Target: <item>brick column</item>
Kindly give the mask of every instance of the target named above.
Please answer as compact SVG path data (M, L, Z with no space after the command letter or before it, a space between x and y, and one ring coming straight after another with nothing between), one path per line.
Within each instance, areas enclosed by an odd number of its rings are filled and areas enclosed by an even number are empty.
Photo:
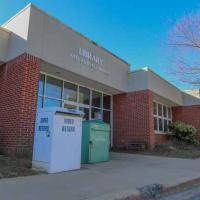
M148 145L148 149L153 149L155 145L155 136L153 124L153 95L150 90L143 91L114 95L113 100L113 138L114 146L124 146L126 142L133 141L140 142L138 141L144 142Z
M27 54L24 54L1 66L0 67L0 151L9 154L16 154L31 155L32 153L33 136L35 123L37 96L39 77L39 71L40 61L39 59Z

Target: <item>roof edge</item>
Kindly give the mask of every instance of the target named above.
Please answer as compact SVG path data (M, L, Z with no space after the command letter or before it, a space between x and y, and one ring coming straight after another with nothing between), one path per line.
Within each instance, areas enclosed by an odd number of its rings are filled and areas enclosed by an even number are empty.
M13 33L9 30L5 28L0 26L0 30L1 30L8 33L9 34Z
M136 73L140 71L150 72L163 80L168 84L180 92L181 92L182 97L182 99L184 94L185 94L195 99L199 100L199 98L194 96L190 94L189 94L183 90L179 89L178 87L174 85L170 82L168 81L164 78L155 72L151 69L147 67L143 67L145 68L142 68L132 71L129 72L129 74ZM184 106L183 104L182 106Z
M53 16L49 14L40 8L35 5L36 4L30 3L28 5L21 10L7 21L1 26L5 26L8 23L14 18L25 10L31 7L32 8L36 9L37 10L45 15L49 17L53 20L62 25L69 30L72 31L82 37L82 38L96 46L96 47L101 49L105 52L112 56L118 60L124 63L130 67L131 65L126 61L113 53L107 49L103 47L94 41L85 36L79 32L75 30L69 26L65 24L65 23Z
M32 5L32 3L30 3L22 9L9 19L0 26L3 27L5 26L11 21L23 12L27 9L31 7Z
M184 91L180 89L176 86L170 82L168 81L160 75L148 67L144 67L130 72L128 73L132 74L130 73L135 73L141 71L151 72L152 73L163 80L170 85L181 92L182 92Z

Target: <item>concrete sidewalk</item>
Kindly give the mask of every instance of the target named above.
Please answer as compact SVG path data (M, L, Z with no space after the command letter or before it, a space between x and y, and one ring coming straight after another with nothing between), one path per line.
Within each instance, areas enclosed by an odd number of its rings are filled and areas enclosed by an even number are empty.
M156 183L165 185L166 186L170 186L178 184L185 181L200 177L200 159L194 160L159 157L127 154L119 153L112 153L110 162L91 165L84 165L81 170L55 174L44 175L5 179L0 180L0 199L5 200L52 200L90 200L105 199L110 200L123 197L137 193L137 188L143 186Z

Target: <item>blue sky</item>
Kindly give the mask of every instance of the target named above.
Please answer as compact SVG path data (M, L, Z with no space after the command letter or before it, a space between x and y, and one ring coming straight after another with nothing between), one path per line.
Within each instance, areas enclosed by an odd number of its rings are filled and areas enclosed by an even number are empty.
M46 12L62 21L69 26L83 34L114 53L124 59L131 64L133 70L142 67L147 66L167 79L172 81L172 76L169 72L170 64L167 57L168 52L165 49L165 45L167 38L167 34L177 20L188 12L195 11L199 8L200 4L199 0L170 0L166 1L154 0L91 0L32 0L31 2L43 9ZM31 1L25 0L0 0L0 25L29 3ZM180 83L174 82L178 87L183 87Z

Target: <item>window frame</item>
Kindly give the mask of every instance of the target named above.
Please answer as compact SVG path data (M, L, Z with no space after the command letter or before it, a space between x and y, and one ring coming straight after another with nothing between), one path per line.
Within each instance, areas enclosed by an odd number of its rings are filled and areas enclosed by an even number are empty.
M105 92L100 91L96 89L84 86L85 85L78 84L74 82L67 80L57 76L46 73L47 72L40 71L40 75L44 75L44 91L43 95L39 95L39 92L38 94L42 99L43 101L42 108L44 108L45 98L47 98L57 100L61 100L61 108L64 108L64 104L69 104L77 106L77 111L81 107L89 108L89 120L93 119L92 118L92 108L100 109L101 111L102 119L103 121L103 114L104 110L106 111L110 111L110 117L111 135L111 146L113 143L113 98L112 94L109 94ZM46 84L47 78L48 76L62 81L62 94L61 99L54 98L47 96L46 95ZM69 101L64 99L64 82L68 82L77 86L77 102L75 102ZM84 87L90 90L90 100L89 105L79 103L79 89L80 87ZM92 91L98 92L101 93L101 106L100 108L92 106ZM103 96L106 95L110 96L110 109L105 109L104 107L103 100Z
M78 90L77 102L80 106L81 104L81 107L90 107L91 105L91 96L92 90L90 88L80 85L77 84ZM80 103L80 98L79 100L80 94L80 87L83 88L85 88L89 90L89 104Z
M73 103L77 103L78 101L78 94L79 90L78 89L78 85L70 82L68 81L62 80L63 84L62 82L63 86L62 91L62 100L67 101L65 102L70 102L73 106ZM65 86L65 82L67 84L68 83L75 86L76 88L76 101L72 101L72 100L65 99L65 91L66 87Z
M57 80L61 81L61 85L60 90L61 88L61 93L60 98L55 97L46 95L47 82L47 78L50 77L51 78L58 79L52 76L46 76L45 74L45 87L44 85L45 88L44 93L44 97L48 98L49 99L56 100L60 100L62 105L63 95L63 91L64 93L63 88L63 80L59 79ZM44 99L45 101L45 98Z
M153 101L153 109L154 107L154 102L156 105L156 114L154 114L154 108L153 111L153 121L155 117L156 118L157 126L157 130L154 129L155 133L158 134L171 134L171 133L168 128L167 132L165 132L164 127L164 121L167 120L167 125L172 122L172 111L172 107L171 107L167 105L157 101ZM159 105L163 106L162 107L162 116L159 115L158 106ZM159 130L159 119L163 120L162 121L162 131ZM167 115L168 116L164 117L164 107L166 107L167 111ZM171 115L171 116L169 116L169 112L168 109L170 109Z

